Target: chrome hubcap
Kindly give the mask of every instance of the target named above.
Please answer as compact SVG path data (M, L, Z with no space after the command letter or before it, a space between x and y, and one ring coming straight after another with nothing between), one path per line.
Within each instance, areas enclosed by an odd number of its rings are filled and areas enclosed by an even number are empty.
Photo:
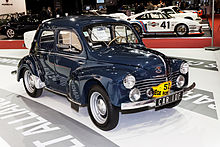
M13 38L15 34L14 30L10 29L7 30L7 35L9 38Z
M107 118L107 107L105 102L102 96L99 92L93 92L90 98L90 106L92 114L95 120L100 124L104 124L106 122Z
M187 29L185 25L180 25L177 29L177 30L179 34L180 35L184 35L186 33Z
M30 93L33 93L34 92L35 84L33 74L28 70L26 70L24 74L24 79L25 85L27 89Z

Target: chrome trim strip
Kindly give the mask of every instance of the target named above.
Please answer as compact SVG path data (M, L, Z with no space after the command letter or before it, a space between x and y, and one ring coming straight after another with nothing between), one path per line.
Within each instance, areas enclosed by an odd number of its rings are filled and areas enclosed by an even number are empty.
M168 76L166 75L167 71L167 66L165 60L159 55L157 56L160 58L164 65L165 69L165 75Z
M42 53L46 53L54 55L58 55L67 57L71 57L81 59L87 59L85 57L81 57L73 55L68 55L60 53L57 53L45 51L40 50L40 51L37 52Z
M153 108L157 105L156 104L154 100L144 100L142 101L134 102L126 103L122 103L121 106L121 110L129 110L136 109L140 108L147 107L147 106Z

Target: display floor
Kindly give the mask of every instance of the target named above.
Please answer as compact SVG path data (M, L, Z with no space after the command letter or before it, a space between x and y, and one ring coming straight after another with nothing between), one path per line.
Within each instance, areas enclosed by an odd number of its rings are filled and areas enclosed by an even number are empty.
M30 147L36 147L51 146L55 147L70 146L75 146L79 147L83 146L96 147L100 146L105 147L119 146L128 147L150 146L159 147L163 146L176 147L184 147L188 146L201 147L220 147L220 142L219 138L220 134L220 89L219 91L220 83L220 51L206 51L202 48L200 49L160 49L160 51L170 56L186 59L190 64L190 83L196 82L197 86L194 90L184 95L184 97L180 105L172 109L165 109L158 111L152 110L129 114L120 114L120 118L118 126L113 130L105 132L96 128L90 119L86 108L80 108L79 114L70 108L70 103L63 97L44 90L43 95L39 98L32 98L27 95L24 89L22 81L17 83L16 76L10 73L16 69L16 65L20 58L26 54L28 54L28 50L0 50L0 131L0 147L21 147L25 146Z

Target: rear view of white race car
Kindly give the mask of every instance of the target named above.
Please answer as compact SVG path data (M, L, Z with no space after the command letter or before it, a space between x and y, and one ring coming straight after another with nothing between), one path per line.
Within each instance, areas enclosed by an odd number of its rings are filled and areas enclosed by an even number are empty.
M157 9L163 13L165 13L171 15L172 17L179 18L183 18L193 20L200 22L202 21L201 17L197 16L200 14L194 13L193 12L188 10L189 11L181 10L179 7L175 6L170 6L168 7L158 8L160 9Z
M199 22L188 19L180 18L174 18L167 14L165 14L159 11L146 11L132 16L127 19L135 28L139 34L149 34L156 33L154 34L169 33L174 33L178 36L185 36L195 34L204 34L204 32L202 30L202 26Z

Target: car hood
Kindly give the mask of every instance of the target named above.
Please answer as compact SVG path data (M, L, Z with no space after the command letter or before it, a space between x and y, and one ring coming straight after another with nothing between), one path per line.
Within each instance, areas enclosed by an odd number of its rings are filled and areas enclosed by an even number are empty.
M147 49L146 47L137 45L132 45L128 46L122 45L118 45L116 46L107 48L99 51L94 51L97 53L93 53L93 57L92 58L101 62L104 62L116 64L121 64L129 66L133 66L145 69L146 70L152 70L158 74L165 74L166 72L166 65L167 67L165 60L166 60L166 56L165 55L161 53L151 49Z

